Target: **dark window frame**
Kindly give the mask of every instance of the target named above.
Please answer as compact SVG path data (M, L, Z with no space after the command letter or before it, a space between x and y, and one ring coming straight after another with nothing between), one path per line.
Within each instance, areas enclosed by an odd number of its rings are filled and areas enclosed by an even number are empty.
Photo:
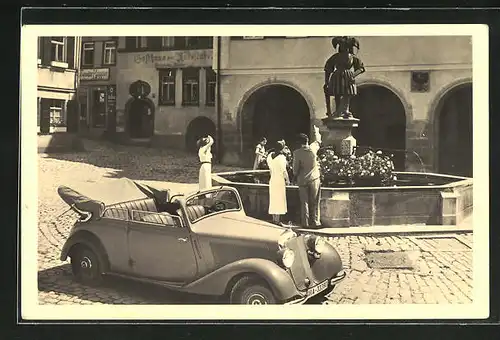
M158 106L175 106L176 88L176 73L177 75L176 69L168 68L163 69L159 69L159 85ZM168 85L172 86L173 90L173 94L171 99L166 100L164 93L164 85ZM164 81L165 78L167 78L172 81Z
M103 41L102 56L102 65L111 66L112 66L116 65L117 61L117 54L118 44L116 40L105 40L107 41ZM112 62L111 63L107 63L106 60L106 45L107 43L111 43L114 44L114 48L112 50L111 48L113 55L114 53L114 58Z
M200 67L188 67L187 68L183 68L182 73L182 106L199 106L200 102ZM189 93L191 94L190 98L186 98L188 92L186 87L189 86L190 90ZM196 93L196 97L197 98L193 99L193 94ZM197 88L193 91L193 87ZM194 76L196 73L196 77Z
M82 43L82 49L81 54L82 54L81 58L82 58L81 62L81 66L84 68L90 68L94 66L95 62L95 42L91 41L85 41L83 42ZM85 45L92 45L92 62L89 64L85 62L85 54L86 48L85 50ZM87 49L87 51L90 51L90 49Z
M205 105L208 106L215 106L216 96L216 91L217 75L213 69L211 68L206 68L205 70L206 74L205 79L206 79L205 100ZM209 96L210 92L209 88L213 85L213 101Z

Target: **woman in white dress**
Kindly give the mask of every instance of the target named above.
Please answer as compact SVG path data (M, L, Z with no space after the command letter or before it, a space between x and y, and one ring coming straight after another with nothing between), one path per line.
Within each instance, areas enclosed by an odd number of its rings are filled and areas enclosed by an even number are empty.
M287 169L287 162L283 151L285 144L278 142L276 150L267 156L267 163L270 170L269 193L269 214L273 216L273 223L280 224L280 216L286 214L287 212L286 185L290 184Z
M211 188L212 184L211 173L212 163L211 165L212 158L211 147L214 142L213 138L209 135L208 136L200 139L197 143L199 149L198 153L199 159L201 164L199 172L199 191Z

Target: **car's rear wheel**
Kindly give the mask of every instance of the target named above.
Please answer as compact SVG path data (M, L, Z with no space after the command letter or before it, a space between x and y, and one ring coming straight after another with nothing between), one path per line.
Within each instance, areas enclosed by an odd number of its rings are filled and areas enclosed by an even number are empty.
M89 247L83 246L77 246L71 253L71 261L72 271L76 281L88 285L92 285L94 286L100 284L102 281L101 265L98 256Z
M238 281L233 287L230 294L230 303L233 304L261 305L270 304L276 304L277 300L265 281L259 278L251 276L245 276Z

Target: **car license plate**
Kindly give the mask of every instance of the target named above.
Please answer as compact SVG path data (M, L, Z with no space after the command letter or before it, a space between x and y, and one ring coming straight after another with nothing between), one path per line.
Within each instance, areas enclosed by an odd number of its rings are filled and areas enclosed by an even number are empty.
M327 289L328 285L328 280L325 281L307 290L307 296L309 297L317 294Z

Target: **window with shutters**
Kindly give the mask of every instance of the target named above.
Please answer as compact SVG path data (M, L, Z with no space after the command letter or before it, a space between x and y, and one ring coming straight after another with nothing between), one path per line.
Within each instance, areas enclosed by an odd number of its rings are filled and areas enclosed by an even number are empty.
M114 41L106 41L105 43L104 41L103 52L103 64L106 65L114 65L116 62L116 42Z
M159 105L175 105L175 89L176 83L175 81L176 73L174 69L161 69L159 73L160 86Z
M216 75L212 68L207 68L206 71L206 104L207 106L211 106L215 105L216 91Z
M182 75L183 83L183 93L182 97L183 99L182 104L187 106L198 105L199 103L199 68L185 68Z
M59 127L64 126L66 125L65 118L63 114L64 101L62 100L58 100L52 99L50 103L49 111L50 113L50 125L53 126Z
M94 64L95 46L94 42L84 42L82 48L82 66L93 66Z

